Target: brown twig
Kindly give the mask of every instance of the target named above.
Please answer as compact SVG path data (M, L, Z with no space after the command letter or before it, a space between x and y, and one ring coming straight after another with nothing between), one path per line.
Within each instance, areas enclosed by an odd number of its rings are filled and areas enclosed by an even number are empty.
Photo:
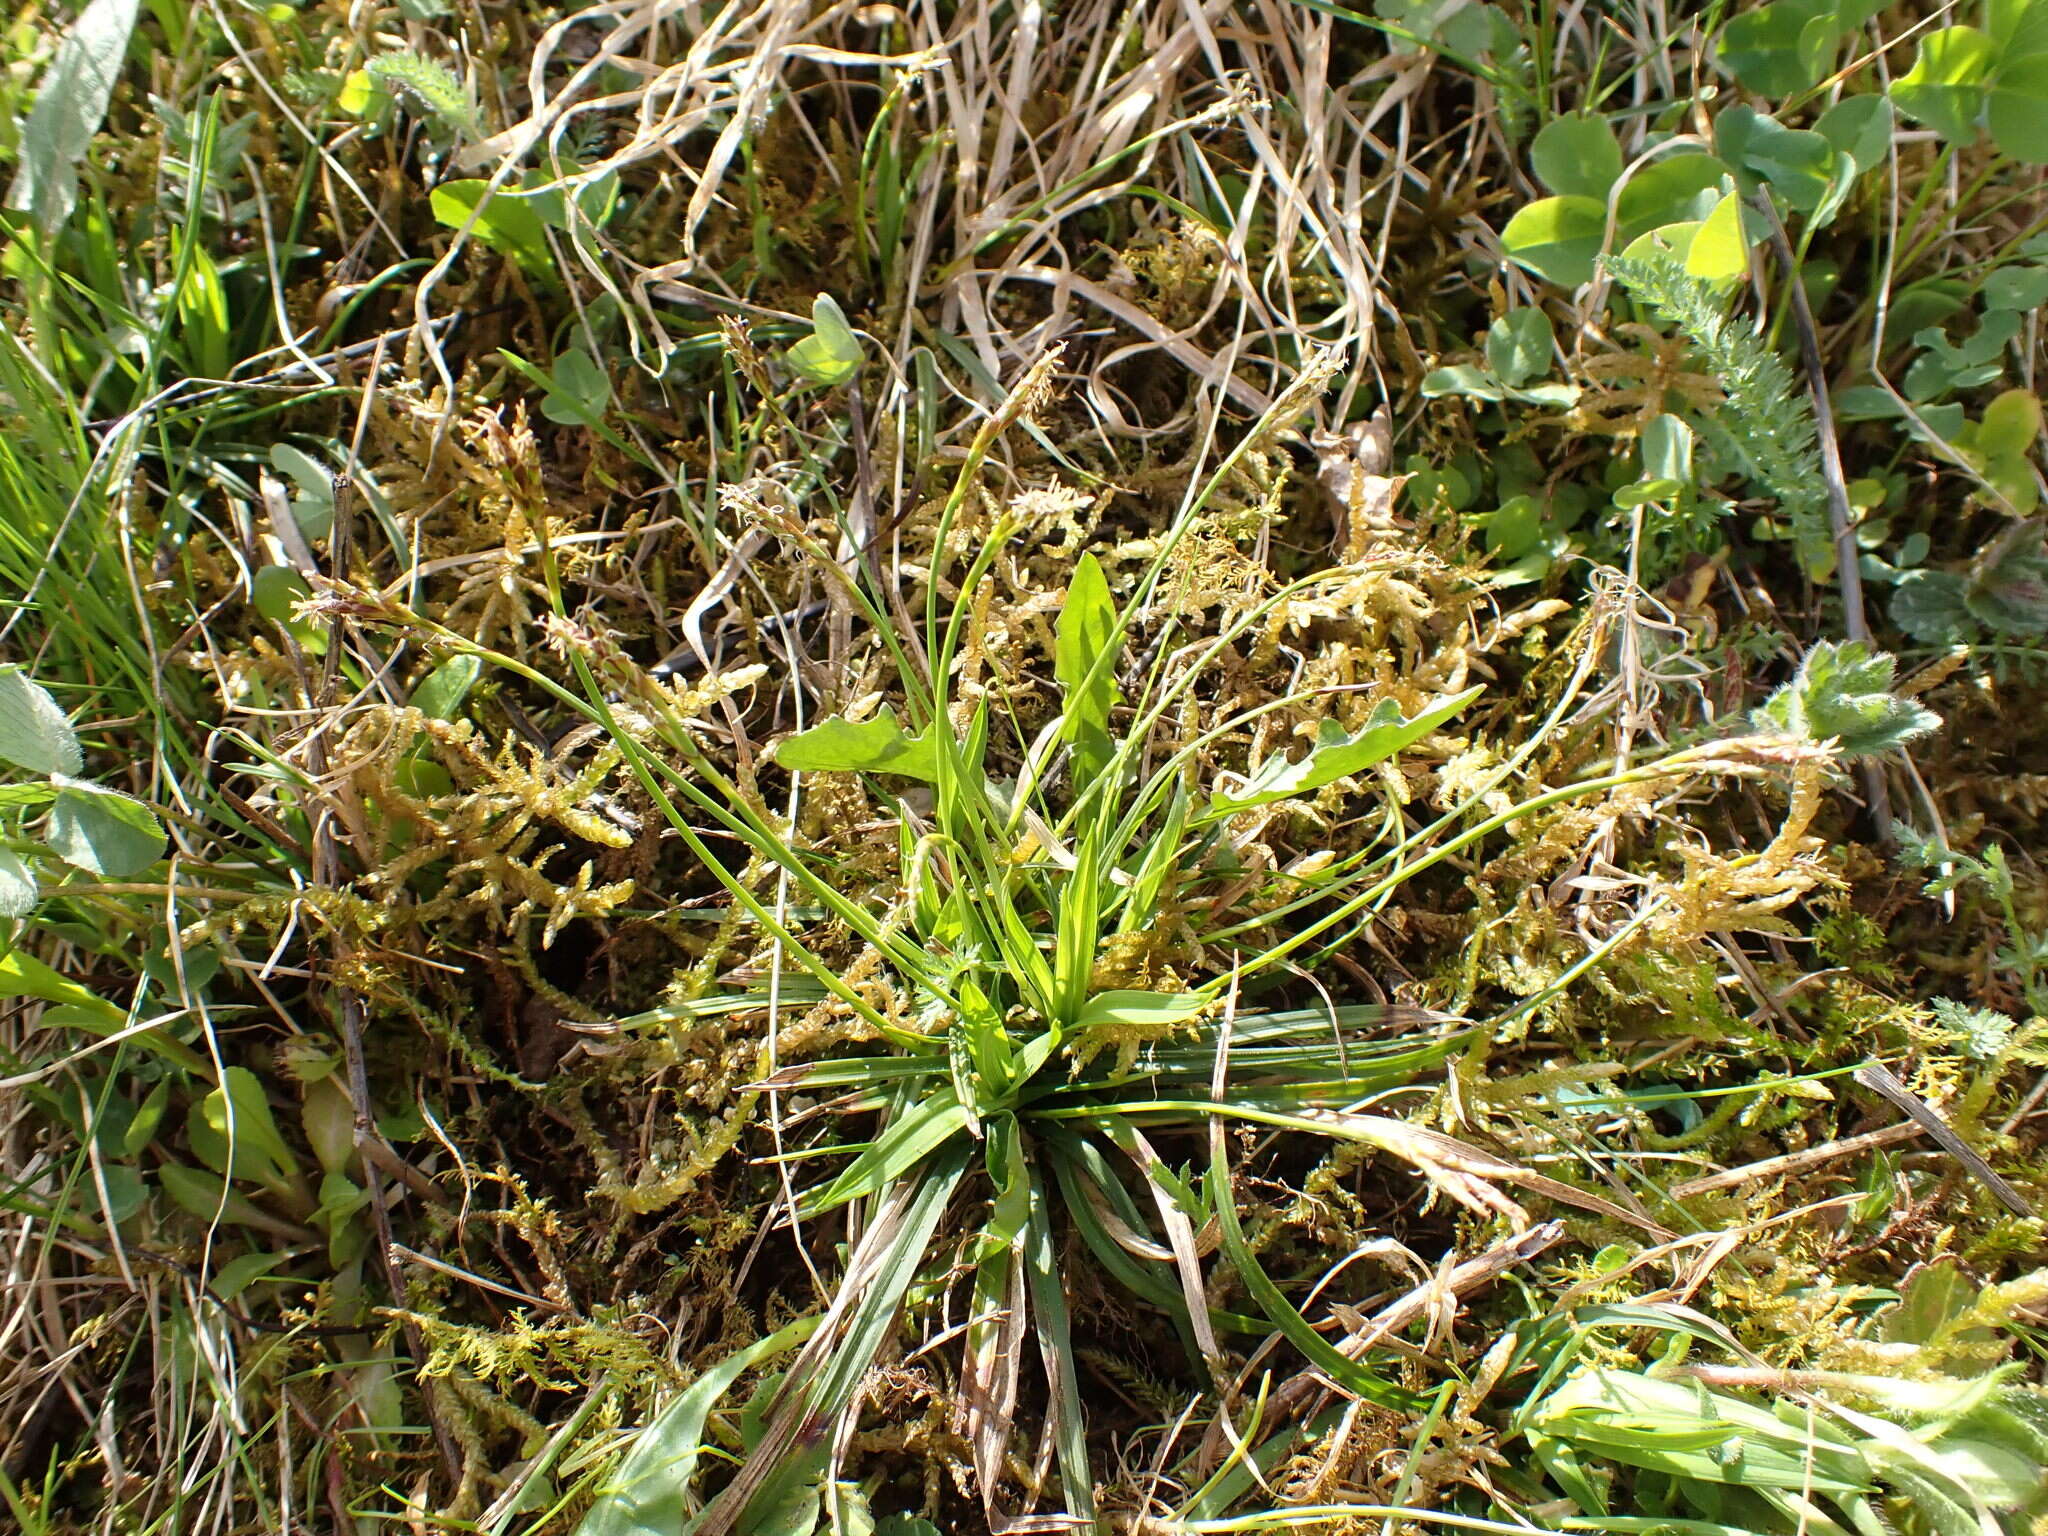
M1902 1111L1985 1186L2009 1211L2025 1219L2037 1215L2030 1203L1957 1135L1945 1118L1908 1089L1883 1064L1872 1061L1856 1069L1852 1075L1857 1083L1879 1094Z

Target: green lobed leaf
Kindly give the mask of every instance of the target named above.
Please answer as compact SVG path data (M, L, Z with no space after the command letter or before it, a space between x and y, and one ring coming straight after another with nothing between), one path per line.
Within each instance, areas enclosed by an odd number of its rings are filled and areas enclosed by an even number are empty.
M2048 552L2036 549L2011 551L1971 577L1962 588L1963 603L1969 614L1986 626L2003 634L2032 638L2048 632Z
M582 347L570 349L557 358L541 408L543 416L559 424L592 428L600 427L612 397L611 383L600 364Z
M1738 11L1722 29L1715 43L1720 63L1746 88L1765 96L1784 97L1809 89L1822 78L1832 57L1837 34L1824 5L1790 0L1777 0L1773 3Z
M1239 791L1213 791L1207 816L1214 818L1306 794L1366 770L1398 753L1454 716L1484 690L1476 687L1436 703L1411 719L1404 718L1394 700L1382 700L1356 734L1347 733L1340 722L1326 717L1319 725L1315 747L1297 763L1276 754L1268 758L1247 779Z
M1555 118L1537 133L1530 147L1531 164L1538 178L1553 194L1587 197L1604 201L1613 184L1621 175L1624 163L1620 145L1609 122L1602 116L1578 114Z
M1513 389L1550 372L1554 332L1549 316L1541 308L1523 307L1511 311L1493 322L1487 334L1485 349L1488 366L1499 379Z
M884 706L875 717L857 724L835 716L776 742L770 754L775 762L792 771L885 772L932 783L937 777L937 761L928 730L908 737L903 732L892 707Z
M812 311L813 333L793 344L784 354L785 360L794 372L811 384L831 388L847 383L857 374L864 360L864 348L839 306L829 295L821 293L815 297Z
M2048 266L2016 265L2001 268L1985 277L1981 290L1982 301L1987 310L2006 310L2024 313L2048 304Z
M1802 661L1794 680L1777 689L1758 711L1759 723L1811 742L1835 741L1844 760L1883 754L1939 727L1940 718L1917 703L1891 694L1896 663L1889 654L1872 651L1861 642L1823 642L1817 643Z
M1616 244L1624 248L1644 232L1674 223L1704 219L1719 201L1728 169L1718 157L1703 153L1678 153L1653 162L1634 173L1617 198Z
M1421 392L1425 397L1434 398L1450 395L1456 395L1488 401L1496 401L1506 398L1506 387L1490 372L1475 366L1460 364L1435 369L1426 374L1421 383Z
M1839 153L1849 158L1860 173L1876 169L1886 162L1895 127L1893 106L1884 95L1871 94L1844 98L1826 110L1816 122L1813 130L1828 140Z
M118 792L87 783L67 780L61 785L43 830L45 843L63 860L104 878L119 879L143 872L163 856L166 834L155 813L144 804Z
M1766 184L1792 208L1809 213L1818 207L1835 184L1839 154L1830 140L1817 131L1788 128L1769 116L1740 103L1723 110L1714 123L1715 149L1752 187L1758 182Z
M6 198L6 207L27 211L36 227L47 236L54 235L66 221L77 199L77 169L104 119L138 15L138 0L90 0L60 42L20 131L17 170Z
M1975 124L1985 105L1985 85L1996 56L1996 48L1988 35L1970 26L1954 26L1923 36L1913 69L1890 85L1890 98L1900 111L1933 128L1951 143L1966 144L1975 139Z
M77 774L82 768L82 751L67 716L51 694L16 665L0 666L0 759L38 774Z

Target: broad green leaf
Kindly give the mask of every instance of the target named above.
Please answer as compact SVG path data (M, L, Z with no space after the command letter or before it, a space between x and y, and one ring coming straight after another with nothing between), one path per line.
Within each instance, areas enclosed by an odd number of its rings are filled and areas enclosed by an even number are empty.
M1747 274L1749 248L1742 226L1742 198L1732 193L1724 197L1695 233L1686 255L1683 269L1693 276L1717 282L1735 279Z
M1817 643L1802 661L1795 679L1776 690L1758 711L1759 723L1810 742L1837 741L1844 760L1887 753L1939 727L1940 718L1916 702L1893 695L1894 659L1859 642L1822 642Z
M186 1129L194 1151L217 1171L233 1179L252 1179L272 1186L287 1183L298 1173L298 1162L279 1132L260 1079L246 1068L230 1066L223 1072L221 1084L191 1108Z
M259 568L251 577L251 601L260 615L284 628L309 655L325 655L328 635L323 628L298 616L297 605L312 594L303 575L291 567L278 565Z
M1450 395L1456 395L1488 401L1497 401L1506 398L1506 387L1490 371L1473 366L1460 364L1435 369L1426 374L1421 383L1421 392L1425 397L1434 398Z
M1722 159L1736 169L1751 189L1760 180L1793 208L1807 213L1817 208L1834 184L1838 157L1833 144L1819 132L1787 128L1773 118L1740 104L1725 109L1715 121L1715 146Z
M1976 437L1976 447L1989 458L2019 457L2029 451L2042 430L2043 414L2040 398L2027 389L2015 388L2002 393L1985 407Z
M410 703L432 718L452 721L481 674L481 659L466 653L454 656L426 676L413 690Z
M77 170L105 116L138 14L138 0L90 0L61 41L20 130L17 172L6 199L7 208L27 211L36 227L51 237L65 222L77 198Z
M848 382L858 373L864 359L864 350L860 338L854 333L837 303L828 295L821 293L813 300L813 333L793 344L783 355L794 372L811 384L832 388Z
M1704 219L1719 200L1727 167L1715 156L1702 153L1679 153L1656 161L1635 172L1618 196L1616 246L1625 247L1645 231L1678 222Z
M2048 4L2040 0L1987 0L1985 28L2000 58L2015 59L2048 52Z
M112 790L77 781L63 782L44 826L44 842L65 861L104 878L119 879L141 873L159 860L165 851L165 832L155 813L140 802Z
M2048 630L2048 555L2039 550L2012 551L1965 581L1962 600L1971 617L2002 634L2033 638Z
M1549 316L1538 307L1523 307L1512 311L1493 322L1488 331L1485 350L1488 366L1500 380L1511 387L1516 387L1550 372L1554 334Z
M937 778L937 761L928 730L915 736L904 736L892 707L884 706L874 718L856 724L834 716L811 728L781 739L772 748L773 761L792 771L876 772L892 774L931 782Z
M1832 23L1818 28L1811 27L1826 7L1782 0L1738 12L1716 38L1719 62L1747 88L1763 96L1783 97L1807 90L1822 78L1832 57L1836 34Z
M1885 164L1894 131L1894 114L1891 102L1883 95L1872 94L1845 98L1829 108L1815 124L1814 130L1827 139L1839 153L1849 158L1860 172L1867 172Z
M1682 264L1704 220L1689 220L1657 227L1635 237L1623 248L1622 255L1628 261L1654 260L1659 257L1668 257Z
M1608 121L1600 116L1573 115L1556 118L1537 133L1530 148L1531 163L1537 177L1553 194L1581 196L1604 201L1614 182L1621 176L1624 163L1621 148Z
M1543 198L1520 209L1502 230L1500 239L1508 257L1548 280L1565 287L1576 287L1590 281L1605 229L1606 209L1600 200L1580 195Z
M291 501L291 510L295 520L310 541L326 538L332 531L334 515L334 487L332 475L318 459L291 444L280 442L272 445L269 457L272 466L292 481L298 493Z
M0 666L0 759L35 773L75 775L82 769L82 755L77 739L65 713L52 696L16 665Z
M1093 554L1084 554L1076 567L1056 628L1055 675L1063 690L1062 738L1073 745L1072 778L1077 790L1093 783L1107 768L1115 750L1108 728L1117 693L1112 651L1120 639L1114 601L1106 578Z
M15 918L27 915L34 907L38 899L38 885L32 870L10 850L0 846L0 918Z
M1439 702L1408 720L1392 700L1383 700L1355 735L1347 733L1338 721L1326 718L1319 726L1315 747L1299 761L1291 763L1278 754L1268 757L1237 791L1215 790L1207 814L1213 818L1303 795L1364 771L1389 758L1432 731L1459 712L1484 690L1476 687Z
M942 1536L938 1528L929 1521L921 1517L904 1514L896 1514L883 1517L875 1524L873 1536Z
M1980 294L1986 310L2008 310L2024 313L2048 304L2048 266L2027 265L2002 268L1985 277Z
M1690 426L1678 415L1664 413L1654 418L1644 429L1641 444L1641 454L1644 474L1649 479L1670 481L1689 488L1693 480L1693 455L1695 436Z
M1967 144L1975 138L1975 123L1985 104L1985 84L1997 55L1994 44L1986 34L1970 26L1954 26L1924 36L1913 69L1892 83L1889 94L1894 104L1909 116L1933 128L1952 143Z
M1998 148L2014 159L2030 165L2048 165L2048 51L2006 60L1998 66L1987 99L1987 125Z
M490 183L480 178L443 182L430 194L430 208L436 221L447 227L460 230L475 212L477 216L470 233L485 246L514 260L521 268L534 275L553 272L552 257L547 244L544 222L531 203L515 194L501 191L486 198Z
M612 397L611 382L600 365L585 349L570 348L557 359L541 406L542 414L549 420L564 425L595 428L601 425Z

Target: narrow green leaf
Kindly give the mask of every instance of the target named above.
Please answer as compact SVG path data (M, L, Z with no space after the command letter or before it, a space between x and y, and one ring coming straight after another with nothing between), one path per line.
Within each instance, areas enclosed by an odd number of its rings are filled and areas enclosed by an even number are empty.
M806 1197L802 1206L806 1217L817 1215L873 1192L905 1174L952 1137L966 1130L971 1117L950 1083L891 1122L878 1139L872 1143L827 1186Z
M82 768L82 756L77 738L63 710L43 687L30 679L18 665L0 666L0 758L37 774L76 775Z
M618 1465L600 1481L595 1501L577 1528L577 1536L673 1536L697 1507L690 1490L707 1441L706 1427L710 1414L741 1377L764 1362L801 1344L817 1329L819 1317L802 1318L726 1358L698 1378L643 1427Z
M1316 744L1303 759L1291 763L1276 753L1259 766L1238 791L1213 791L1207 815L1210 819L1310 793L1340 779L1360 773L1398 753L1454 716L1484 690L1476 687L1436 703L1413 718L1404 718L1393 700L1383 700L1356 734L1348 734L1339 722L1326 718L1319 727Z
M1105 1026L1136 1026L1144 1028L1162 1028L1183 1023L1200 1015L1209 1005L1209 1000L1199 993L1163 993L1129 990L1111 990L1097 993L1088 999L1075 1020L1076 1029L1086 1029Z
M1062 738L1074 746L1072 777L1077 790L1093 783L1107 768L1114 751L1108 728L1117 693L1111 654L1119 639L1116 610L1106 578L1093 554L1084 554L1076 567L1057 626L1055 673L1064 693Z

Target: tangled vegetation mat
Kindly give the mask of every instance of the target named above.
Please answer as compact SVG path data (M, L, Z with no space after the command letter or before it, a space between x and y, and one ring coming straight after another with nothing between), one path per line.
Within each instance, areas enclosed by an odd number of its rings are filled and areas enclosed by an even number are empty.
M0 32L0 593L0 1499L21 1532L738 1536L1425 1531L1997 1536L2048 1532L2048 878L2048 557L2040 450L2048 241L2048 0L1877 3L1476 0L392 0L31 3Z

